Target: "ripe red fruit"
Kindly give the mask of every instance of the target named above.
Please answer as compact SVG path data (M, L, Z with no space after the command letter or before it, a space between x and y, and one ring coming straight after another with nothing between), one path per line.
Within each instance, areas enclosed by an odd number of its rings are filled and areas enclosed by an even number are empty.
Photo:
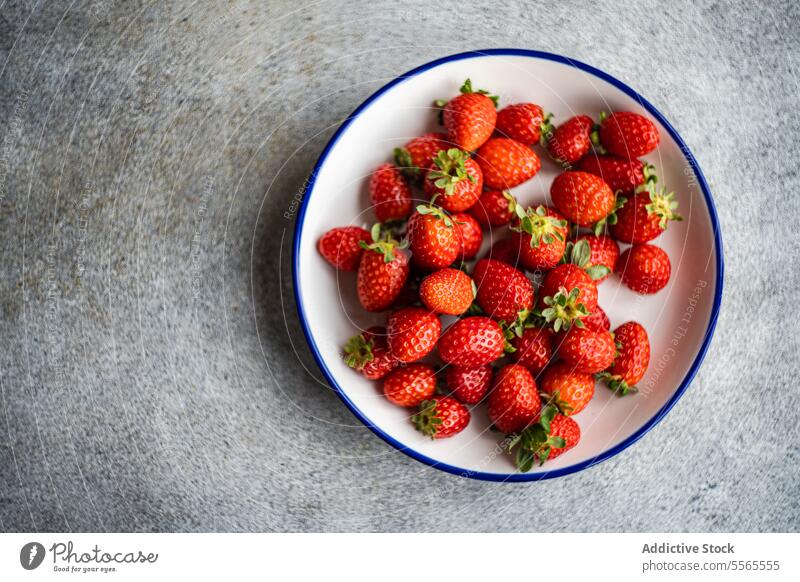
M460 232L456 229L452 218L440 208L431 204L417 206L417 212L412 215L408 223L407 234L414 264L425 270L434 270L449 266L457 259L461 251Z
M395 311L389 316L387 324L388 343L392 354L398 361L406 363L416 361L426 356L436 346L441 329L441 324L438 316L423 308L410 306Z
M447 131L448 140L463 150L468 151L474 151L489 139L494 130L497 118L496 105L496 97L488 96L486 91L473 91L471 82L468 78L460 90L462 94L450 100L444 107L442 117L443 124Z
M573 326L562 338L558 348L558 356L575 371L593 374L603 371L613 363L616 352L616 348L613 336L608 331L592 331L588 329Z
M635 244L647 242L656 238L665 230L670 220L681 221L682 217L675 212L679 202L674 200L674 193L657 192L653 185L649 190L642 191L627 200L616 212L616 222L610 226L611 234L620 241Z
M612 190L604 181L595 175L579 171L567 171L556 177L552 183L550 193L553 202L558 210L570 221L584 227L589 227L605 219L614 211L616 199Z
M596 156L592 155L582 159L578 166L579 170L596 175L609 185L613 192L626 196L632 195L639 186L645 184L647 177L647 166L642 162L636 159L630 160L609 155Z
M489 365L478 366L480 367L468 368L457 366L448 366L445 373L446 383L453 397L465 404L476 404L482 400L490 388L493 376L493 368Z
M472 279L467 274L460 270L451 268L446 268L435 272L424 278L420 285L419 292L420 298L427 308L435 313L453 315L459 315L467 311L475 298L474 284Z
M649 244L633 245L623 253L617 264L617 271L620 275L623 283L634 291L643 294L654 294L666 286L670 278L671 266L667 253L657 246Z
M480 197L484 181L483 174L479 164L465 152L455 148L438 152L430 165L423 184L424 190L431 199L436 198L436 202L443 208L449 212L462 212L473 206Z
M482 226L501 226L509 223L516 214L516 200L510 192L498 190L487 190L481 195L476 204L472 206L469 212Z
M369 184L370 200L379 222L386 222L392 220L401 220L408 217L412 209L412 192L400 170L392 164L386 163L378 167L372 175Z
M385 328L376 326L350 338L344 348L344 360L347 365L360 372L368 379L375 380L382 378L394 369L398 364L388 347Z
M480 249L483 239L483 234L481 227L472 215L465 213L457 213L451 216L455 226L459 233L459 237L461 242L461 248L460 259L463 261L471 260L475 257Z
M516 232L512 237L514 247L519 249L519 259L524 268L530 271L549 270L556 266L563 257L566 246L567 224L562 215L551 209L540 205L535 208L528 208L525 212L520 205L516 207L519 220L517 225L511 228Z
M546 146L550 154L555 161L567 167L576 163L588 152L591 146L591 134L595 123L589 116L579 115L571 118L553 130L549 127L545 127L544 135L546 142Z
M585 268L590 269L597 266L605 267L607 273L594 280L596 285L608 278L615 268L620 254L619 247L616 241L610 237L603 235L580 234L577 238L578 241L585 241L589 246L590 254Z
M553 334L548 328L534 328L526 328L521 336L513 338L511 343L515 351L510 354L514 361L524 366L534 375L539 374L548 364L552 358L553 354Z
M384 379L383 386L383 392L387 399L394 404L404 407L414 407L419 405L424 401L434 396L436 391L436 379L434 369L427 365L415 363L397 368Z
M641 157L651 152L657 147L660 138L657 128L650 120L643 116L632 112L616 112L607 117L601 114L601 124L599 134L601 144L608 152L623 158L632 159Z
M516 449L515 463L521 472L528 472L536 464L542 465L546 460L555 458L577 445L580 439L580 427L573 419L557 413L556 406L548 405L543 408L538 422L529 426L509 442L509 449Z
M509 364L500 369L495 376L493 387L488 400L488 414L493 423L501 432L508 434L520 431L537 418L541 408L541 403L534 378L526 368L518 364Z
M614 338L617 345L617 355L613 364L601 377L615 393L622 396L636 391L635 385L642 379L648 367L650 359L650 346L647 332L641 324L631 321L623 324L614 331Z
M483 173L483 181L487 188L494 189L502 189L511 188L523 183L537 174L541 167L541 162L538 156L531 148L511 139L505 138L492 138L479 148L476 154L476 160Z
M389 236L381 234L380 225L376 224L371 233L373 242L369 244L362 241L361 246L365 249L359 265L357 280L357 290L360 303L368 311L382 311L391 305L398 296L403 288L409 273L408 257L400 249L399 244Z
M576 371L567 362L559 361L546 369L541 379L541 392L548 395L546 400L551 401L563 415L568 416L580 413L589 403L594 394L595 386L595 380L592 374Z
M483 258L497 260L508 264L516 268L520 262L520 242L513 239L503 239L495 243L485 254Z
M325 260L337 269L344 271L356 271L364 250L360 244L362 240L367 243L371 241L370 233L365 229L358 227L339 227L328 231L318 240L318 250Z
M587 316L596 309L598 293L596 285L590 276L579 266L572 264L562 264L550 271L545 277L540 292L540 305L543 309L542 313L547 323L552 324L554 330L569 329L574 322Z
M448 149L449 146L446 140L446 136L441 133L428 133L410 141L402 148L395 148L394 153L396 165L402 170L412 176L419 176L427 170L433 161L434 156L440 151Z
M462 431L468 424L470 420L470 412L465 406L452 397L438 395L421 403L418 413L412 417L412 421L418 430L434 439L448 438Z
M541 107L532 103L521 103L510 105L497 112L496 130L499 135L512 139L526 145L533 146L540 141L544 119L544 113Z
M488 364L502 356L504 349L504 335L498 323L487 317L474 316L458 320L443 333L439 341L438 349L441 359L446 363L464 367L477 367Z
M597 332L602 331L610 331L610 322L608 317L604 310L598 305L594 311L589 315L581 319L581 321L586 329Z
M532 309L534 298L533 284L522 272L503 262L492 260L483 259L476 264L473 274L474 280L477 287L477 302L486 314L495 319L505 321L509 323L516 320L520 311Z

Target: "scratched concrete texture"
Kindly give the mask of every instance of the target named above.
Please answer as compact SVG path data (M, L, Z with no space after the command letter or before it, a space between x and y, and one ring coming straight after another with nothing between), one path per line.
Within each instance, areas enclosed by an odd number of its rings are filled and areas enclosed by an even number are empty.
M102 2L0 2L0 309L0 530L21 531L797 531L800 517L798 419L797 217L800 213L798 162L798 3L707 2L450 2ZM290 262L291 208L313 163L336 126L370 93L397 74L437 57L463 50L507 46L544 49L591 63L632 84L671 120L693 150L711 185L721 219L727 270L726 290L718 330L705 363L689 391L659 427L623 454L580 474L536 484L497 484L460 479L426 467L395 451L361 426L324 382L303 340L293 303Z

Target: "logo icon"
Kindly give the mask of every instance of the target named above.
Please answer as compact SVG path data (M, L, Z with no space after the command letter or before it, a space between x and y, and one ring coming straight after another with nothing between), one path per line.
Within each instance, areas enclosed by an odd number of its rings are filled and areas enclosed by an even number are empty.
M29 542L23 546L20 552L20 562L23 568L27 570L33 570L40 566L44 559L45 555L45 549L43 545L37 542Z

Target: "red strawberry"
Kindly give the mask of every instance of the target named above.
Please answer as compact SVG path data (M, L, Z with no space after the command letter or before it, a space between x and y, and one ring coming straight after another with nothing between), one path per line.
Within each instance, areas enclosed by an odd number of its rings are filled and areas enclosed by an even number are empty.
M361 227L339 227L328 231L318 240L318 249L320 253L327 262L339 270L346 271L356 271L364 250L360 244L361 240L367 243L371 241L370 233Z
M557 265L564 255L566 245L567 223L561 215L553 210L541 205L535 208L529 208L525 212L520 205L516 207L519 220L517 225L511 228L516 232L512 237L513 244L520 249L519 259L524 268L530 271L547 270L551 269Z
M420 298L427 308L436 313L452 315L459 315L467 311L475 298L474 284L472 279L465 272L452 268L444 268L425 277L420 285L419 292Z
M595 175L579 171L567 171L556 177L551 185L550 195L557 209L570 221L584 227L589 227L607 218L614 211L616 201L614 193L604 181Z
M546 461L557 457L577 445L580 439L580 427L573 419L557 413L557 409L553 406L548 405L543 408L538 422L531 425L509 442L509 449L516 449L515 463L521 472L527 472L536 464L542 465Z
M502 432L508 434L520 431L537 418L541 408L541 403L534 378L526 368L518 364L509 364L502 368L496 373L492 389L488 401L488 414L495 426Z
M520 337L516 337L512 339L512 345L516 350L510 355L514 361L524 366L535 376L544 369L550 361L553 355L553 336L551 331L546 328L536 328L534 327L525 329Z
M414 264L425 270L434 270L449 266L456 260L461 251L460 232L456 229L452 218L436 205L418 205L416 213L412 215L408 223L407 234Z
M632 159L641 157L651 152L657 147L660 138L657 128L650 120L643 116L632 112L616 112L607 117L601 113L601 125L599 133L599 138L602 145L608 152L623 158Z
M531 146L539 143L542 131L542 125L544 121L544 113L541 107L532 103L520 103L507 106L497 113L496 130L499 135L516 140L521 143Z
M470 420L470 412L465 406L452 397L438 395L421 403L418 414L412 416L412 421L418 430L434 439L448 438L462 431L468 424Z
M617 355L613 364L606 372L602 373L601 378L605 380L613 391L619 395L625 395L636 390L635 386L643 377L648 367L650 358L650 346L647 333L643 326L636 322L631 321L623 324L614 331L614 337L617 347Z
M548 323L553 325L553 330L569 329L572 323L587 316L597 308L597 287L591 277L579 266L572 264L562 264L550 271L545 277L540 292L540 305L543 309L542 314ZM579 321L576 325L582 325Z
M496 106L496 97L488 96L485 90L473 91L470 79L467 79L460 90L461 94L448 102L444 107L442 117L443 124L446 128L449 141L465 151L474 151L489 139L494 130L497 117Z
M591 155L583 158L578 166L579 170L596 175L609 185L613 192L626 196L632 195L637 187L645 183L650 168L637 159L629 160L610 155L600 156Z
M597 271L598 274L605 271L605 274L594 280L598 284L608 278L611 272L613 272L620 254L619 247L616 241L610 237L603 235L580 234L577 238L578 241L585 241L589 246L590 254L587 262L585 268L590 269L597 266L604 267L602 271Z
M444 134L438 133L428 133L420 137L415 138L410 141L402 148L395 148L394 155L397 166L410 175L414 176L418 176L425 172L433 161L434 156L441 150L445 150L449 147Z
M482 193L477 203L470 208L470 213L482 226L501 226L509 223L516 214L516 200L510 192L498 190L489 190Z
M520 243L511 239L502 239L494 244L483 257L485 259L492 259L506 263L516 268L520 261Z
M352 368L360 372L368 379L376 380L385 376L397 366L398 362L391 353L388 347L385 328L375 326L349 339L344 348L345 363Z
M446 363L464 367L477 367L488 364L502 356L504 349L504 335L498 323L487 317L474 316L458 320L445 331L440 338L438 348L441 359Z
M476 404L482 400L490 388L493 376L493 368L489 365L478 366L480 367L468 368L457 366L448 366L445 373L446 383L453 397L465 404Z
M467 210L475 204L480 197L484 180L482 171L478 163L462 150L454 148L438 152L430 165L423 184L425 192L432 198L436 197L437 204L449 212L459 212Z
M591 146L591 135L594 123L590 117L583 115L571 117L553 131L549 126L545 128L544 135L547 149L555 161L565 166L573 165L581 159L589 150Z
M586 329L597 332L602 331L610 331L610 322L608 317L604 310L598 305L594 311L589 315L581 319L581 321Z
M682 217L674 212L679 203L674 200L674 193L657 192L653 184L649 189L639 192L625 202L616 212L616 222L610 226L611 234L620 241L635 244L647 242L656 238L665 230L670 220L681 221Z
M388 400L394 404L404 407L414 407L419 405L424 401L434 396L436 392L436 379L434 369L428 365L413 363L396 369L383 380L383 391Z
M386 163L378 167L372 175L369 185L370 200L379 221L384 222L392 220L401 220L408 217L412 209L412 192L400 170L392 164Z
M654 294L666 286L670 278L671 266L667 253L657 246L648 244L632 246L622 254L617 265L617 271L620 275L623 283L635 292L642 294Z
M483 239L483 233L479 224L472 215L465 213L457 213L451 216L460 235L461 247L460 257L463 262L475 258L481 246Z
M410 306L395 311L389 316L387 324L388 343L392 354L398 361L406 363L416 361L426 356L436 346L441 330L441 324L438 316L423 308Z
M495 319L505 321L509 323L515 321L521 311L526 311L532 308L534 299L533 284L522 272L503 262L492 260L483 259L476 264L473 275L477 288L477 302L486 314Z
M608 331L594 331L584 328L573 326L562 338L558 348L558 354L564 362L570 366L572 370L592 374L603 371L613 363L616 352L616 348L613 336Z
M381 311L387 308L398 296L403 288L409 273L408 257L400 250L401 246L388 235L382 236L380 229L380 224L376 224L372 230L372 244L361 241L361 246L366 249L362 256L358 269L357 286L359 300L362 306L368 311Z
M595 380L592 374L576 371L567 362L560 361L546 369L541 380L541 392L547 395L546 399L552 402L559 410L563 414L567 416L577 414L583 410L589 403L594 394L595 386Z
M477 161L483 173L483 179L487 188L494 189L502 189L511 188L521 184L536 175L541 167L541 162L538 156L531 148L511 139L505 138L492 138L479 148L476 154Z

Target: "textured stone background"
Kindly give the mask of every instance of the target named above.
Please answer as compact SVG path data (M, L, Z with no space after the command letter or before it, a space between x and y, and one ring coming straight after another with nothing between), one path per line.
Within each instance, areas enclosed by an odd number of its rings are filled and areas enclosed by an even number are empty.
M0 243L2 250L0 285L0 530L538 530L797 530L800 517L798 431L797 217L800 212L798 164L798 3L640 2L481 2L393 2L184 2L0 2ZM287 247L294 224L283 218L324 143L340 120L383 82L418 64L452 52L496 46L519 46L558 52L597 65L633 85L671 119L695 153L713 188L723 228L727 267L726 295L715 341L692 388L660 426L624 454L586 472L543 484L509 485L464 481L428 468L394 451L362 427L321 381L303 341L294 310Z

